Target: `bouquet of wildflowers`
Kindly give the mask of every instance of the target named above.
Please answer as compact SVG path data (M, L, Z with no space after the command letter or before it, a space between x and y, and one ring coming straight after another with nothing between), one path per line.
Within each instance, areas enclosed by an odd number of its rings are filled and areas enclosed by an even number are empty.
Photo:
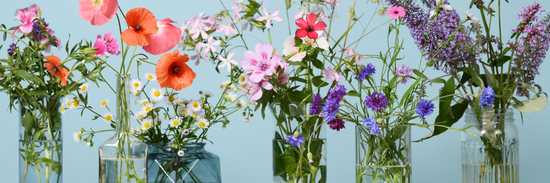
M14 42L9 45L7 52L8 58L0 60L0 81L1 91L6 92L10 98L9 108L13 110L18 103L21 116L20 153L22 169L20 180L24 183L27 177L39 182L44 181L58 182L61 180L62 166L61 162L62 150L61 115L64 114L66 108L61 103L62 98L76 91L82 92L87 90L87 81L96 82L98 74L103 68L102 63L96 62L91 59L96 49L87 41L82 41L76 44L71 48L68 41L65 45L66 58L62 59L54 55L48 55L52 47L62 48L61 41L56 37L54 32L44 17L44 12L40 6L34 4L28 7L16 10L15 15L16 21L21 21L20 25L7 29L4 24L0 25L0 31L4 33L3 38L4 42L9 35ZM36 173L36 177L28 175L32 172Z

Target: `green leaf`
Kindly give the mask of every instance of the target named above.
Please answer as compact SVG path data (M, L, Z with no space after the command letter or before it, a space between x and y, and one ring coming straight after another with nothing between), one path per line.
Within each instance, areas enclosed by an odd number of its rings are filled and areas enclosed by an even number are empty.
M35 83L41 84L41 85L45 86L45 84L38 76L34 75L32 75L24 70L18 70L15 72L16 76L33 81Z
M413 70L413 71L416 75L426 79L430 79L426 76L420 71L416 69Z
M488 86L495 86L494 83L493 75L491 73L486 67L484 64L483 67L484 68L486 81ZM497 85L498 87L498 82Z
M325 70L323 63L319 60L318 59L314 59L313 61L312 59L312 63L314 66L315 67L321 70Z
M438 78L431 81L434 83L439 83L446 84L446 81L445 80L441 78Z
M448 117L444 119L440 118L441 114L436 117L436 121L434 124L434 129L431 133L424 137L414 142L417 142L425 140L438 135L446 131L463 116L464 112L468 107L468 103L466 100L460 99L456 104L452 106L450 110L448 112L453 114L448 116Z
M25 131L24 138L25 140L29 140L29 138L32 134L32 129L34 128L35 122L34 118L30 113L28 110L26 112L25 110L24 121L24 125Z
M49 96L46 92L42 91L31 91L30 90L29 95L38 96Z
M504 65L506 62L510 61L511 57L509 56L499 56L496 60L496 66L500 67Z
M352 90L347 93L345 94L349 96L354 96L358 97L361 95L357 92L358 91Z
M313 77L312 81L314 86L317 87L322 87L327 86L330 84L323 80L324 77L322 76L316 76L314 77Z
M304 63L300 61L289 61L289 63L288 61L289 65L296 65L306 67L308 66Z
M476 85L482 87L480 88L485 88L485 85L484 85L482 80L478 74L478 73L474 71L475 70L469 67L464 67L462 68L458 68L457 70L465 72L471 75L472 79Z
M446 119L449 112L449 108L451 105L453 97L454 99L455 89L455 85L454 78L449 78L449 80L447 81L440 94L439 105L439 116L437 116L442 118L440 119ZM437 118L436 121L438 121Z
M545 97L534 97L526 101L522 101L523 105L519 104L513 104L513 107L523 113L530 113L539 112L543 110L544 110L547 105L547 98Z

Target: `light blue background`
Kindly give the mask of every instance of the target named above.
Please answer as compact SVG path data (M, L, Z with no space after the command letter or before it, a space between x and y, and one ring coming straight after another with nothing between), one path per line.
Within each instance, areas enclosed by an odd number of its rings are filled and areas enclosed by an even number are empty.
M250 124L243 122L240 115L234 115L226 129L221 129L221 125L211 127L209 138L216 144L207 144L206 149L221 156L223 181L228 183L243 182L268 182L272 180L271 145L273 126L273 119L268 113L264 121L258 111ZM414 182L461 182L460 132L448 132L433 139L413 144L412 155ZM80 111L67 111L64 117L64 158L63 177L65 182L97 182L98 172L98 159L97 146L106 140L112 133L99 134L94 140L95 146L91 148L83 144L76 144L71 135L82 127L99 130L110 128L100 120L92 121L89 112L80 117ZM521 139L520 154L521 182L547 182L550 148L548 128L550 129L548 109L540 113L524 115L525 124L521 124L519 112L515 116ZM65 1L38 1L44 11L43 16L65 45L70 33L72 44L81 39L94 40L96 35L112 30L114 37L119 38L116 18L101 27L96 27L81 19L78 10L78 0ZM355 150L354 126L348 122L347 127L339 132L328 130L328 182L354 182ZM213 0L191 1L187 0L157 1L134 0L119 2L123 10L127 11L135 7L146 7L159 19L170 18L177 22L176 26L180 26L183 21L201 12L206 12L208 16L217 13L223 9L219 1ZM0 98L2 120L0 130L0 182L18 182L18 114L7 111L9 97L1 93ZM181 92L185 94L185 98L197 97L199 89L213 92L219 97L219 84L226 79L224 69L220 75L214 74L213 65L203 62L198 66L190 66L198 74L193 85ZM288 36L288 20L285 14L283 0L265 2L270 13L278 9L282 10L280 15L285 21L275 23L272 32L274 47L281 52L284 39ZM522 8L532 4L532 0L521 1L513 0L509 5L503 1L503 33L505 41L519 21L515 18ZM386 44L387 24L362 40L357 52L364 54L377 54ZM0 22L9 27L20 24L13 21L15 9L26 7L37 2L28 0L5 1L0 9ZM401 54L406 58L400 63L412 66L418 65L420 54L407 30L403 25L401 36L405 38L405 51ZM336 19L333 29L342 32L347 23L347 12L353 1L343 0L337 11L340 17ZM90 84L90 101L98 101L108 97L114 105L114 94L108 92L107 87L99 88ZM550 63L543 63L540 69L541 74L535 81L548 93L550 86ZM365 26L377 6L364 0L357 2L357 13L366 12L362 21ZM268 43L267 33L259 33L255 29L254 33L245 32L249 46L257 44L256 38ZM470 1L461 1L455 0L450 3L456 10L465 12ZM388 20L388 16L381 17L375 16L367 31ZM290 22L292 33L296 28L293 17L298 8L292 7L289 11ZM412 135L415 141L429 132L415 128ZM436 85L428 89L430 97L435 97L440 86ZM431 77L440 76L440 72L428 69L427 75ZM0 56L5 57L7 48L11 41L7 39ZM53 49L54 54L64 59L65 51ZM108 60L112 65L118 65L120 57L113 57ZM235 59L240 60L245 49L237 49ZM550 1L540 2L543 9L550 9ZM154 72L154 67L142 68L142 72ZM229 0L223 0L228 9L234 4ZM350 41L356 39L358 31L351 33ZM149 61L156 61L161 56L150 56ZM361 63L378 62L368 58ZM453 127L462 127L464 124L462 120ZM479 17L479 11L474 11L474 16ZM110 82L114 82L114 77L110 77ZM428 119L433 121L434 114ZM186 52L191 56L195 52ZM106 76L115 76L107 72ZM106 111L99 110L101 114Z

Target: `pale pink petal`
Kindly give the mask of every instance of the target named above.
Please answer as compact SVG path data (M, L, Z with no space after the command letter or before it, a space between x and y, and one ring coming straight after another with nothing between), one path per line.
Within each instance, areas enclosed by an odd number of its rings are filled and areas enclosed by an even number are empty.
M273 47L268 43L264 44L260 43L256 45L255 48L256 53L259 53L261 58L265 60L269 59L272 55L273 51Z
M175 47L179 41L181 36L181 29L172 25L172 23L177 23L167 18L163 20L157 20L157 25L158 29L156 33L149 35L150 40L150 44L142 47L145 51L151 54L156 55L164 53Z
M281 22L283 19L282 18L277 16L278 17L272 17L272 20L279 22Z

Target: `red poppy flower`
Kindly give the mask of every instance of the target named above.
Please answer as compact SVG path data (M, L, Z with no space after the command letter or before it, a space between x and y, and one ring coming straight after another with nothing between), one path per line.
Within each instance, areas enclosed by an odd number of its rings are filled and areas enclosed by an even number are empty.
M157 31L157 22L153 14L148 10L144 8L135 8L131 10L126 14L126 22L131 28L124 31L121 35L122 40L127 44L131 46L137 46L135 45L145 46L149 45L150 42L149 38L149 34L155 34Z
M196 76L196 73L185 63L190 60L188 54L179 55L179 51L177 48L173 53L169 52L165 53L159 60L157 64L155 69L158 82L162 88L166 87L171 88L177 91L189 87L192 83Z
M44 65L52 75L61 80L61 84L62 86L66 86L67 85L66 81L68 77L68 70L65 68L61 68L60 65L61 61L59 57L53 55L50 55L43 57L49 62L45 63L44 64Z
M318 38L319 34L315 31L323 31L326 27L327 26L323 21L317 22L316 23L317 17L315 14L311 13L306 16L307 21L302 18L297 19L295 24L301 28L296 31L296 37L301 38L305 37L307 35L310 39L314 39Z

